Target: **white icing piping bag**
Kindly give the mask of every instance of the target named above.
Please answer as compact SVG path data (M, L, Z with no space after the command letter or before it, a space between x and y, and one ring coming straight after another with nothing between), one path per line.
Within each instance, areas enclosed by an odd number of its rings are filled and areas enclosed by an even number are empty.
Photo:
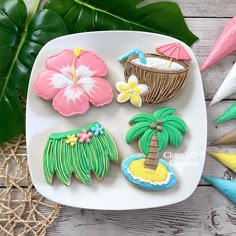
M212 100L210 104L208 105L210 106L226 98L235 93L236 93L236 64L235 62L233 66L222 83Z

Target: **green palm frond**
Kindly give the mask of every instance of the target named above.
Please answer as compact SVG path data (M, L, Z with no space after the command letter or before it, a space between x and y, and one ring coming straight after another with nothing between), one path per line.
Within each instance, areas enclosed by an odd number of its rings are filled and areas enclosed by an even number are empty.
M171 115L176 112L176 109L172 107L163 107L155 111L153 115L156 120L160 120L159 119L161 120L166 117L166 116Z
M172 145L172 146L177 147L181 144L183 139L182 136L181 132L176 128L174 126L170 126L166 125L164 129L168 132L169 136L169 140Z
M126 141L128 144L132 142L134 140L138 138L142 135L149 129L150 129L150 122L139 122L141 123L137 123L130 128L126 136Z
M142 136L139 141L139 145L142 152L146 155L150 154L149 153L150 147L150 143L152 138L155 133L157 133L157 131L152 129L148 129Z
M164 129L160 132L159 131L157 136L158 140L158 151L160 152L166 149L167 146L169 142L169 134L168 130Z
M129 120L129 124L133 124L141 122L149 122L150 124L152 123L156 123L156 122L155 118L151 115L146 113L142 113L140 114L139 114L135 116Z
M174 115L170 115L165 117L162 119L162 126L165 127L165 125L172 126L176 128L181 131L181 132L185 134L187 131L187 127L185 123L180 117Z
M182 134L185 134L187 131L187 127L184 121L179 117L175 115L176 109L172 107L163 107L153 112L153 116L145 113L139 114L130 119L129 124L135 124L131 127L126 136L126 141L128 144L135 140L135 139L140 138L139 142L141 151L146 155L149 155L150 144L153 134L157 133L158 146L158 150L156 150L160 152L165 150L169 143L170 142L174 147L178 147L182 142L183 139Z
M76 134L81 133L84 128L88 133L94 125L99 124L95 122L83 128L63 133L57 133L50 135L49 139L46 145L44 152L43 165L44 163L44 173L45 179L48 184L51 184L55 173L58 177L60 181L64 183L65 185L69 185L72 174L74 174L78 180L88 185L91 181L90 173L94 171L94 174L100 178L104 178L109 169L110 161L118 162L118 153L114 142L108 133L104 129L104 133L101 135L93 135L90 139L90 143L84 142L82 143L78 142L72 146L65 141L68 135Z

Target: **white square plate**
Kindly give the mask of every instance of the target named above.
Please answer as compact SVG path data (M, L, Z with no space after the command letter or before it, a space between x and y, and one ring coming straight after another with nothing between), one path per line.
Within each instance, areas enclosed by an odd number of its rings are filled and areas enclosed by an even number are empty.
M31 75L28 92L26 119L27 148L30 171L33 183L36 188L42 195L51 200L69 206L91 209L118 210L138 209L164 206L182 201L190 196L196 188L202 173L205 159L207 132L206 110L201 76L196 59L192 51L188 46L181 42L191 56L190 69L188 73L188 82L182 93L174 99L166 103L145 105L140 108L133 107L128 103L119 105L114 98L113 103L101 108L92 107L85 115L68 118L63 117L53 110L51 103L36 96L32 88L32 84L39 72L45 68L45 59L65 49L73 50L78 47L94 52L104 59L108 66L109 71L107 79L113 86L114 97L116 98L115 83L124 79L124 68L116 59L133 48L139 48L144 52L155 52L155 48L159 45L179 41L170 37L151 33L128 31L106 31L104 32L93 32L76 34L58 38L46 44L40 52L35 62ZM177 108L177 115L184 119L188 127L188 134L184 135L184 140L180 147L176 149L169 147L160 155L171 164L177 175L177 185L170 190L153 192L139 189L125 179L118 165L112 165L108 174L103 181L97 182L94 177L91 185L83 185L73 177L70 187L65 186L55 178L52 187L44 181L42 162L44 147L48 138L51 133L68 131L82 127L96 120L108 130L115 140L121 159L136 153L140 153L137 142L131 145L126 144L125 139L128 128L128 119L141 112L153 113L156 109L165 105Z

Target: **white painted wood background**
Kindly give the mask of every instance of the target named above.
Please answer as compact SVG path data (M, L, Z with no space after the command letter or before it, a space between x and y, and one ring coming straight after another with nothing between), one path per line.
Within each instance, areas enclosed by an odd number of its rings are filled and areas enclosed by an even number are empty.
M52 235L63 236L67 235L74 236L98 236L111 235L115 236L122 235L126 236L147 235L184 235L188 236L207 235L236 235L236 206L229 201L204 181L200 181L199 186L191 197L183 202L171 206L137 211L99 211L79 209L67 207L63 207L58 218L55 222L48 230L48 235ZM190 28L200 39L192 48L198 60L200 65L208 54L217 38L230 18L236 15L236 0L200 0L196 1L192 0L178 0L172 2L177 2L180 6ZM217 127L211 123L235 101L236 95L211 107L207 106L221 83L236 59L236 51L214 66L202 73L208 117L208 144L235 128L236 124L236 119L222 124ZM236 179L236 175L231 172L207 155L204 171L204 175L209 175L231 179ZM214 149L229 152L236 152L236 148L232 147L224 147L212 148L211 146L210 150ZM155 0L145 0L142 4L150 2L155 2ZM25 0L28 6L33 0Z

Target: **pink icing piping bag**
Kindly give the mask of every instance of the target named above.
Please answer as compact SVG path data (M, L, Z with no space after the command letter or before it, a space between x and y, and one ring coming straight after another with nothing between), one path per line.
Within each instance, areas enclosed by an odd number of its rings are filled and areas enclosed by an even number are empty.
M226 56L232 52L236 50L236 16L235 16L227 23L224 29L207 58L202 65L200 70L202 71L208 68Z

